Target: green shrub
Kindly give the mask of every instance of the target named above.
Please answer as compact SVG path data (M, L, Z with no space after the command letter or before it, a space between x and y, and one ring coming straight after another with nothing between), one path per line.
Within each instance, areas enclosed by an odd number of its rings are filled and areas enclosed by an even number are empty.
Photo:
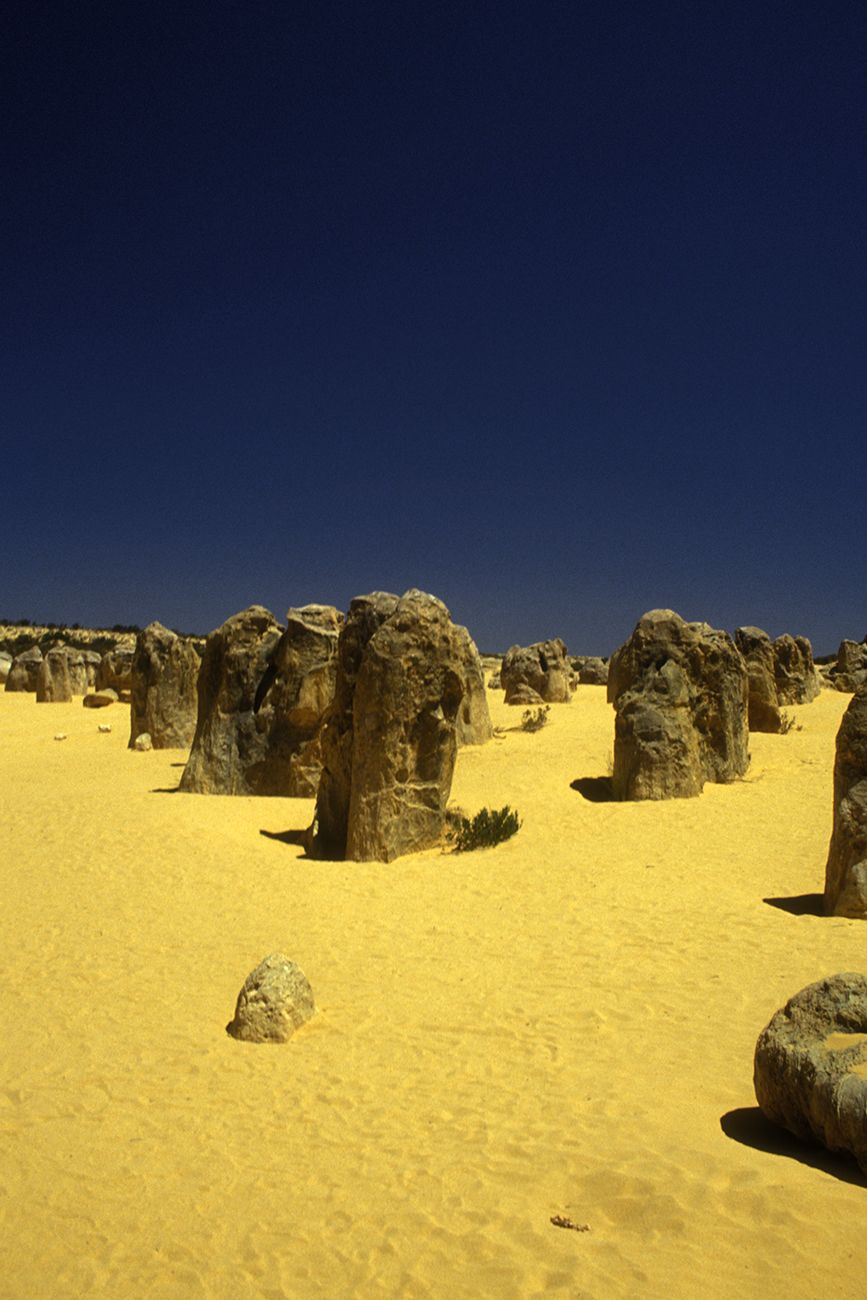
M478 848L491 847L507 839L516 833L521 824L517 813L507 805L498 811L484 808L471 819L461 818L460 825L455 838L455 852L470 851Z
M547 723L550 710L550 706L546 706L538 707L535 711L531 709L526 710L523 714L521 724L521 729L528 732L534 732L539 730Z

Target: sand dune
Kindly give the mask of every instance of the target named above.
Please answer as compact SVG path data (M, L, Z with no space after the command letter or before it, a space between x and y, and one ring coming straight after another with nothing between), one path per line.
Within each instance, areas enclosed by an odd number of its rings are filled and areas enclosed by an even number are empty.
M0 915L3 1043L0 1065L0 1294L12 1297L378 1297L863 1296L867 1253L862 1226L867 1188L855 1165L777 1135L757 1118L751 1082L754 1040L773 1012L797 989L829 972L866 969L864 923L815 914L830 830L834 734L849 697L830 691L793 712L803 730L751 737L752 765L747 780L668 804L617 804L588 800L570 783L606 774L614 720L601 687L584 687L535 735L512 730L521 715L492 696L493 721L511 729L485 747L461 751L452 797L467 810L512 803L524 819L520 834L497 849L461 856L429 851L387 865L309 862L290 836L310 821L312 801L177 795L183 752L128 752L128 711L118 704L98 716L69 705L35 705L32 695L0 695L3 903ZM274 948L296 960L312 981L320 1013L283 1048L239 1044L223 1032L245 974ZM559 1214L590 1230L576 1233L550 1224Z

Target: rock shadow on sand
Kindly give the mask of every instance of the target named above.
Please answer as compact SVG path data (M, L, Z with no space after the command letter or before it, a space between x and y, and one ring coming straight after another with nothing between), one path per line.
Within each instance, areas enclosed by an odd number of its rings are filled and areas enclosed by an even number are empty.
M570 788L577 791L587 800L593 802L615 802L612 778L609 776L575 778L570 784Z
M260 835L267 838L289 845L305 848L305 852L299 856L305 858L310 857L306 850L305 842L307 835L307 828L295 829L288 829L284 831L271 831L260 827Z
M825 917L824 902L824 895L820 893L809 893L795 896L767 897L762 900L767 905L786 911L793 915L812 915Z
M737 1108L722 1115L719 1126L727 1137L755 1150L795 1160L802 1164L822 1171L839 1180L867 1189L867 1175L863 1174L852 1156L831 1152L820 1145L801 1140L767 1119L758 1106Z

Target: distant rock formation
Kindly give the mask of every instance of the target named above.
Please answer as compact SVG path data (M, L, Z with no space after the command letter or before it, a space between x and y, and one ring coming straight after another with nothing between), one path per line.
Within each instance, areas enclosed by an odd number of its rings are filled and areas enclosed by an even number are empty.
M825 877L824 904L826 913L856 918L867 919L867 683L859 688L846 709L837 734L834 773L834 817Z
M413 589L400 598L389 593L376 592L353 599L338 644L336 695L321 732L323 767L314 822L306 837L310 853L319 858L390 861L400 855L434 845L442 835L456 756L458 716L466 692L467 642L452 622L447 608L433 596Z
M4 651L0 651L0 681L5 682L8 677L12 662L12 655Z
M73 689L70 671L70 657L66 647L57 646L47 652L39 667L36 690L36 701L66 703L72 701Z
M854 692L867 682L867 642L855 642L844 638L838 649L836 661L831 667L828 674L829 682L835 689L846 692Z
M129 746L133 747L138 735L149 733L154 749L184 748L190 745L195 731L196 713L196 686L200 663L194 644L154 621L137 635L131 677L131 729Z
M475 643L466 627L455 625L456 634L463 647L463 670L465 693L456 719L457 740L459 745L478 745L486 743L493 737L493 730L485 686L483 665Z
M317 746L311 746L323 714L335 692L337 639L343 616L334 607L313 605L288 611L285 631L270 611L255 605L231 617L207 639L198 682L198 718L192 748L180 785L180 790L203 793L292 796L315 796L320 768Z
M642 616L628 641L611 657L607 696L616 709L614 754L613 793L618 800L659 799L699 795L706 781L729 782L745 772L749 763L747 717L748 685L746 665L728 634L703 623L688 623L672 610L654 610Z
M315 1012L313 993L310 984L300 967L280 953L272 953L264 959L247 977L238 996L233 1020L226 1026L227 1033L238 1040L257 1043L282 1043L288 1041L299 1027L312 1018Z
M134 649L127 647L117 647L103 654L97 667L94 685L98 691L109 688L117 692L127 692L131 690L132 667L134 655Z
M745 660L748 674L748 724L751 731L770 733L779 733L783 725L776 684L776 662L774 646L766 632L754 626L743 626L735 630L734 639L735 644Z
M574 656L570 661L579 683L583 685L607 685L609 668L607 661L597 656Z
M568 660L566 646L561 639L557 638L525 647L512 646L504 657L500 675L501 686L505 690L505 704L519 704L562 703L571 700L571 665Z
M4 688L7 692L36 692L39 672L43 657L42 652L37 646L33 646L13 657Z
M806 637L783 634L774 640L773 645L775 660L775 677L778 701L781 706L808 703L819 695L821 688L820 680L815 668L811 643Z
M754 1062L755 1095L765 1117L802 1139L815 1139L831 1151L850 1152L867 1173L867 978L860 973L842 973L812 983L790 999L774 1016L758 1038Z

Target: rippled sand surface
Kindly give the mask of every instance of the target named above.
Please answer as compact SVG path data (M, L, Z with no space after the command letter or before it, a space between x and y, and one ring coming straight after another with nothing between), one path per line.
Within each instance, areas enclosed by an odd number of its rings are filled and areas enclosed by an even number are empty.
M572 782L606 775L614 722L602 688L584 687L536 735L513 730L522 713L491 699L501 738L460 755L453 796L468 811L511 803L524 819L518 836L496 849L463 856L430 851L386 865L306 861L290 836L310 821L311 801L178 795L183 752L128 752L128 710L35 704L32 696L0 694L2 1052L0 1059L0 1293L5 1297L408 1297L864 1297L867 1188L855 1165L775 1134L755 1112L751 1061L757 1034L787 997L825 973L867 969L867 924L816 914L830 827L834 735L849 697L826 691L813 704L792 710L803 730L751 738L753 764L747 780L667 804L616 804L588 798ZM242 1045L223 1032L244 976L275 948L297 960L312 982L320 1014L285 1047ZM554 1227L557 1215L589 1230Z

